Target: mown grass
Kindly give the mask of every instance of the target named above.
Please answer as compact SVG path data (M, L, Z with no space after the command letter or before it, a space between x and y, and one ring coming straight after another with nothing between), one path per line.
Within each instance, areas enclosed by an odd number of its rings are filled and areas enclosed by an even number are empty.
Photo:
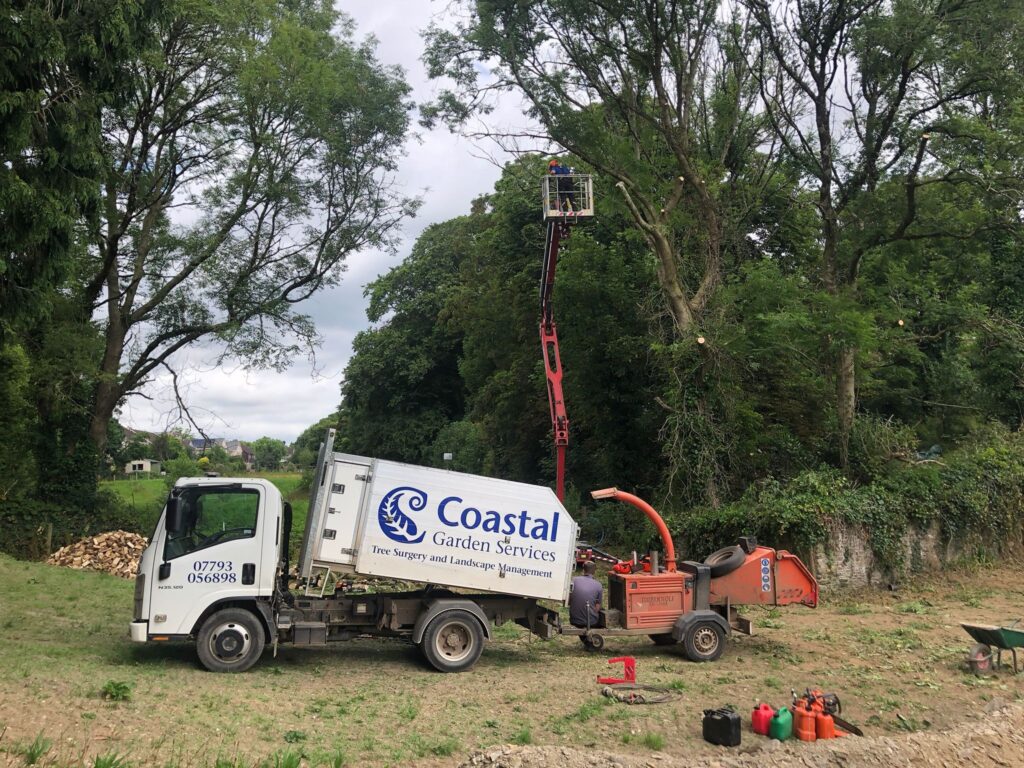
M510 625L501 628L471 673L445 676L429 669L411 644L384 640L354 641L329 650L269 649L255 668L242 675L217 675L203 671L190 644L135 645L126 636L132 608L132 582L103 574L74 571L0 556L0 734L0 765L91 766L289 766L404 766L424 761L434 766L459 762L467 751L510 742L688 755L707 754L699 733L702 709L730 703L745 711L756 699L778 705L788 700L790 688L820 687L841 693L847 718L874 734L952 725L996 695L1007 700L1024 696L1024 680L1006 674L978 679L963 669L962 657L970 642L956 622L967 616L996 623L1019 606L1017 571L969 577L962 586L938 582L933 593L908 589L897 599L879 599L870 612L845 613L841 606L825 604L814 613L795 606L781 611L785 626L753 637L731 639L723 658L713 664L694 664L642 637L611 639L603 652L591 655L572 637L542 643ZM641 681L686 693L658 707L629 707L602 696L594 677L619 670L607 661L616 655L635 655ZM961 596L987 593L983 610L966 606ZM917 616L919 602L929 613Z

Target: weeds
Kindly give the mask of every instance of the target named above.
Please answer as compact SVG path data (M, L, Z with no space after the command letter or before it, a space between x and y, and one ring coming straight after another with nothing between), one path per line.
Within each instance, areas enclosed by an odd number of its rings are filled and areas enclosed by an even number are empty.
M407 722L410 722L418 716L419 709L416 703L412 701L407 701L398 708L396 712L399 718Z
M627 733L622 736L622 743L629 744L637 743L653 751L659 751L663 749L665 745L665 740L664 736L658 733L650 732L645 732L638 734L631 734Z
M33 742L25 746L20 750L26 764L30 766L35 765L50 749L52 745L52 740L45 738L41 731L35 738Z
M456 738L450 736L431 746L429 751L434 755L444 757L450 756L458 750L460 745Z
M641 735L640 743L644 746L652 750L657 751L663 749L665 745L665 739L661 734L650 732L646 732Z
M128 762L127 757L115 752L100 755L95 757L93 763L93 768L129 768L130 763Z
M283 739L286 743L293 744L304 742L307 737L305 731L295 730L289 730L284 733Z
M517 745L528 745L533 743L533 737L531 732L528 727L523 727L511 736L510 742Z
M302 760L301 753L290 750L275 752L269 759L262 764L264 768L300 768Z
M131 700L133 686L131 683L122 681L108 680L100 690L100 696L106 699L117 702L126 702Z
M597 698L588 701L581 705L577 711L565 717L566 720L574 720L582 723L587 721L597 715L606 704L607 699Z

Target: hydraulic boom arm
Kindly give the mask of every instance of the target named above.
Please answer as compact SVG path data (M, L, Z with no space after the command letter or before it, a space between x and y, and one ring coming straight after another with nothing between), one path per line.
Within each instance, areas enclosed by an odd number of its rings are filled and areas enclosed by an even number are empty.
M553 430L556 455L556 494L559 500L564 500L565 457L569 439L569 424L562 386L562 373L556 325L553 320L552 296L560 243L569 236L569 226L565 221L548 219L547 234L541 284L541 312L540 335L546 376L549 407Z

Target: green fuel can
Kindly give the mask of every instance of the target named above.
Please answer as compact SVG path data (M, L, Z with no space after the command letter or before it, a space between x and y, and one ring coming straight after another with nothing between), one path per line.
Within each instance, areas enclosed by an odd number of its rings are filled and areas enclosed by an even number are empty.
M780 741L784 741L791 738L793 726L792 715L787 707L781 707L771 719L769 723L768 734L769 737Z

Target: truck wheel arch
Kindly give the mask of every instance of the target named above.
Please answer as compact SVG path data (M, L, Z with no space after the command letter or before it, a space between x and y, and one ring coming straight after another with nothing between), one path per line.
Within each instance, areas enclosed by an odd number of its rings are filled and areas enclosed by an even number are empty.
M273 624L273 615L270 606L264 602L254 599L225 598L217 601L208 606L198 618L191 630L191 635L196 636L203 624L209 616L218 611L227 608L239 608L251 612L259 619L265 634L265 640L268 644L274 639L270 629Z
M421 643L426 628L430 621L440 614L452 610L461 610L469 612L479 621L485 640L491 640L490 623L480 606L471 600L442 598L431 602L428 608L418 616L413 630L412 641L417 644Z

